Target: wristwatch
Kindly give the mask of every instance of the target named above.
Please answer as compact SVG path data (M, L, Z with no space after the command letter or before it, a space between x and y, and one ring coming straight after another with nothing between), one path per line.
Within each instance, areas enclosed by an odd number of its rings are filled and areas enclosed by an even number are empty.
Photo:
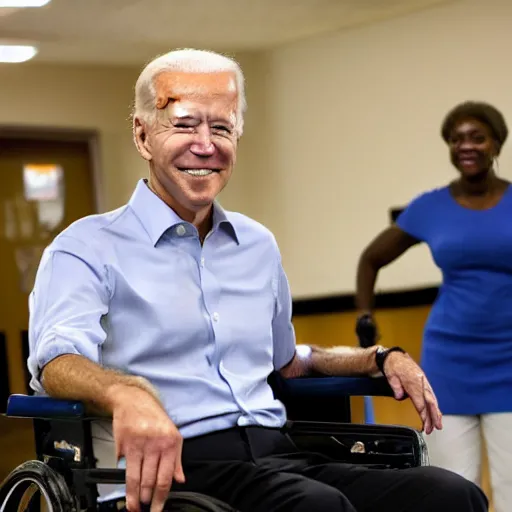
M406 351L400 347L396 346L391 348L379 347L375 354L375 359L376 365L380 372L384 374L384 364L386 360L390 353L395 352L406 353Z

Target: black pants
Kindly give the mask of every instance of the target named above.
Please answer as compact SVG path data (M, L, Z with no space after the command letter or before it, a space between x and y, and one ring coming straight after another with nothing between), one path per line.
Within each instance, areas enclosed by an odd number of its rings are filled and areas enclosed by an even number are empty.
M289 437L279 431L253 427L232 429L186 440L183 449L183 461L186 483L182 485L174 484L173 489L199 492L222 500L240 512L343 512L483 512L488 510L487 499L478 487L454 473L434 467L423 467L401 470L371 469L335 462L321 455L300 452Z

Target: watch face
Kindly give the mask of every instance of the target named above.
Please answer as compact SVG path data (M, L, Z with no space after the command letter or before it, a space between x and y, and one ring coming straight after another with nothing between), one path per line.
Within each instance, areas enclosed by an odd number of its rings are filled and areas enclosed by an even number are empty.
M379 348L376 353L375 361L378 368L382 373L384 372L383 368L386 357L390 350L383 347L379 347Z

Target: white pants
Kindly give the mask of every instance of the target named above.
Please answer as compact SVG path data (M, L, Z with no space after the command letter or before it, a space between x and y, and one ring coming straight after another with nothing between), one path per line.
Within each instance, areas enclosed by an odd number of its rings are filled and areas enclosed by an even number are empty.
M478 485L481 485L482 449L482 436L485 440L489 464L494 508L496 512L512 512L512 413L502 413L477 416L467 416L447 415L443 417L443 430L434 432L426 438L431 465L445 468L461 475Z

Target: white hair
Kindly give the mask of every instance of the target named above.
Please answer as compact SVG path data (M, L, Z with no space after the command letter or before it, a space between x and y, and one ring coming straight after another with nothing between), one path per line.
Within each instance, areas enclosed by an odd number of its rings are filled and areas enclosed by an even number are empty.
M237 93L236 130L238 136L242 136L244 114L246 107L244 76L239 64L234 60L226 56L210 51L191 49L182 49L169 52L152 60L143 70L137 80L135 87L135 97L133 118L137 117L147 122L153 122L156 117L155 95L156 97L155 79L160 73L169 71L205 73L226 72L233 72L236 80Z

